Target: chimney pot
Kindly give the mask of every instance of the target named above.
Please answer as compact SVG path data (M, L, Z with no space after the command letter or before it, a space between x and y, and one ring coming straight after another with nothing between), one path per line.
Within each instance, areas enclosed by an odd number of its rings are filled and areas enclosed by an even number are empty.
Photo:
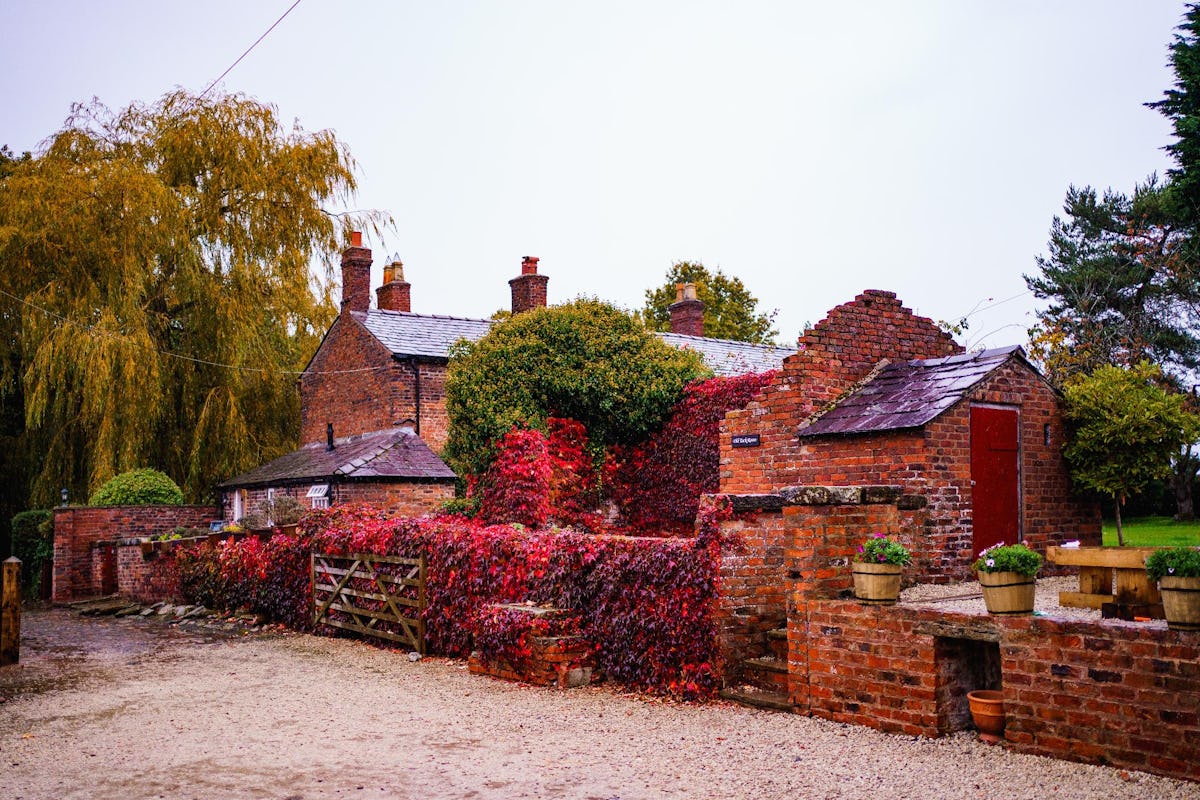
M547 304L547 293L546 289L549 277L537 273L538 257L530 256L524 256L521 263L521 274L509 281L512 295L512 315L536 308L545 308Z
M370 302L370 275L372 259L371 250L361 246L361 233L353 232L351 236L351 246L343 250L341 262L342 270L342 310L365 312L369 310Z
M704 303L698 299L695 283L677 283L677 301L669 307L671 332L686 335L702 337L704 333L703 315L704 311Z
M335 449L334 442L334 431L332 422L327 422L327 427L326 431L327 437L327 443L326 450L331 451Z
M411 312L411 285L404 280L403 265L398 256L393 256L391 262L384 266L383 284L376 289L377 305L380 310Z

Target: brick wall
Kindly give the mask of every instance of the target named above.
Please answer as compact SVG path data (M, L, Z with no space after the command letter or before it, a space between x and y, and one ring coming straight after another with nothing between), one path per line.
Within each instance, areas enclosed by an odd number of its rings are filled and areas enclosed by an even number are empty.
M179 547L192 545L178 545L170 550L157 550L144 554L139 542L124 540L116 545L117 590L121 596L146 604L152 604L160 601L180 599L179 575L175 567L175 552Z
M113 548L93 547L97 542L113 542L124 537L147 537L167 532L178 526L207 528L209 521L220 518L220 508L209 506L120 506L103 508L58 508L54 510L54 559L52 600L56 603L70 602L80 598L102 594L104 575L116 574L116 568L102 563L104 559L116 558ZM101 559L101 563L94 564L95 557Z
M835 307L828 316L799 339L797 353L785 359L781 371L759 398L740 410L728 412L721 429L721 492L739 494L760 493L802 483L838 483L833 480L804 480L791 473L807 445L797 445L795 431L801 422L845 392L883 360L898 361L946 356L962 352L962 348L927 318L917 316L899 302L894 293L868 290L851 302ZM759 433L760 447L732 449L732 434Z
M416 380L413 363L399 361L352 315L342 313L334 323L306 371L299 380L301 400L301 443L307 443L326 440L326 423L333 422L336 437L388 429L405 420L419 421L421 438L436 452L444 447L447 436L444 387L446 364L419 362L415 369L420 373L420 414L416 404ZM365 371L345 373L356 368Z
M928 552L926 528L927 513L920 498L902 495L897 487L804 487L769 495L731 497L736 514L721 524L722 539L738 543L723 549L720 570L720 593L716 612L718 633L728 683L736 683L741 658L768 656L767 630L782 627L789 615L789 593L806 597L835 597L853 588L849 564L860 542L877 532L895 536L915 553ZM908 585L922 578L919 562L905 572Z
M798 710L828 719L906 734L932 736L968 727L965 690L996 687L1004 692L1007 746L1023 752L1150 771L1200 781L1200 760L1195 759L1200 733L1200 638L1157 625L1109 621L1094 623L1039 617L1004 618L963 615L901 606L881 607L840 600L804 601L808 612L790 621L792 699ZM977 665L981 655L990 652L999 668Z
M435 510L441 503L454 497L455 489L453 481L396 481L392 482L351 482L330 484L329 505L340 505L365 503L394 512L396 516L421 516ZM273 490L276 498L286 495L295 497L305 509L311 507L311 501L306 495L311 483L298 486L278 487ZM263 508L267 501L267 487L247 489L243 514ZM234 510L231 492L224 492L223 497L223 519L232 522Z
M334 485L336 504L352 504L365 503L388 510L401 517L417 517L434 511L441 503L454 498L455 491L454 482L433 483L428 482L371 483L352 482Z

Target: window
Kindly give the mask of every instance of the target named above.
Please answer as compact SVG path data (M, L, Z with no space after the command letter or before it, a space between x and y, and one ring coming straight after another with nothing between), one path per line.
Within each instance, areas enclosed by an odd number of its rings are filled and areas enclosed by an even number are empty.
M273 505L275 490L269 487L266 491L266 504L265 509L267 517L267 525L270 526L274 525L272 517Z
M236 489L233 494L233 499L232 521L238 522L244 517L246 501L246 489Z
M329 508L329 484L319 484L311 486L308 491L306 497L310 499L312 509L325 509Z

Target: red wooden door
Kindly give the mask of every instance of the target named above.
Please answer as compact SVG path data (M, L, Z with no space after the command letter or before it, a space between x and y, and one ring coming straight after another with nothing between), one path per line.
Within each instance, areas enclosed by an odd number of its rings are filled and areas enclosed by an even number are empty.
M972 406L970 414L973 540L975 556L985 548L1001 542L1011 544L1018 541L1020 532L1019 451L1018 415L1016 409Z

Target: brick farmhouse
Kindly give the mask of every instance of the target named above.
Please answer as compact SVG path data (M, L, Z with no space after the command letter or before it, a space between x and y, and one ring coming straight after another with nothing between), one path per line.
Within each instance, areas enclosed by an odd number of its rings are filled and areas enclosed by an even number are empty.
M376 289L376 308L371 308L370 286L371 250L362 246L359 233L342 255L343 306L300 378L302 448L221 484L223 516L233 521L282 493L297 496L317 507L340 502L368 502L405 514L423 514L453 496L454 474L435 454L444 447L449 431L444 388L451 346L459 340L477 341L489 332L494 320L414 313L411 309L411 284L404 279L403 265L399 260L384 266L383 284ZM672 331L657 334L669 345L696 350L716 375L733 375L777 369L793 349L703 337L703 307L691 285L683 285L671 309ZM538 257L524 257L519 275L510 280L512 315L547 306L548 276L538 273ZM416 444L406 445L407 461L392 450L388 459L374 457L369 470L324 453L342 450L353 437L356 447L384 441L398 428L407 429L424 450L418 456Z

